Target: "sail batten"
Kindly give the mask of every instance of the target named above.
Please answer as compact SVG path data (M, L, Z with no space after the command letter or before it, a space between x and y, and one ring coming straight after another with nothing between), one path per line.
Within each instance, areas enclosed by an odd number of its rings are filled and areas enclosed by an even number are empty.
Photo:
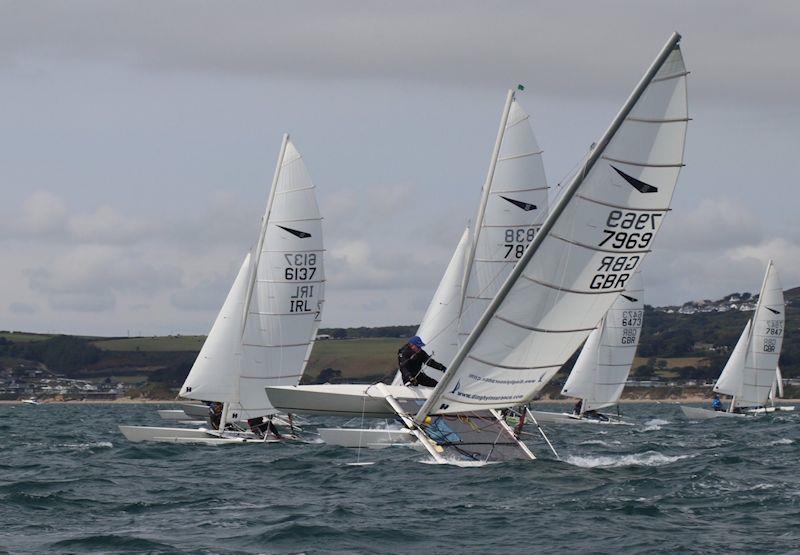
M418 423L430 414L467 412L487 407L502 408L525 403L534 397L595 328L638 267L646 254L628 252L648 249L659 230L676 185L679 167L650 167L616 168L601 156L657 164L682 161L686 124L638 125L624 120L629 116L652 119L688 117L685 78L652 83L655 78L685 71L677 33L673 35L656 58L601 139L553 206L552 210L464 341L443 380L417 414ZM600 252L554 239L551 232L581 244L610 249L613 253ZM576 193L623 207L616 209L583 200ZM503 366L538 367L542 370L508 372ZM571 333L543 333L536 330L575 330ZM470 355L494 364L477 366ZM557 285L560 290L542 287L535 280ZM595 295L576 294L565 290L599 293ZM519 279L523 274L532 280Z

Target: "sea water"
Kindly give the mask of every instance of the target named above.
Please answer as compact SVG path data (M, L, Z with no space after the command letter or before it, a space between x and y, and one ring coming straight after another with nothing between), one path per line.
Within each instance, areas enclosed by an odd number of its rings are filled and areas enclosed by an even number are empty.
M623 408L635 426L577 425L545 428L562 459L556 460L542 440L530 435L529 444L541 459L468 468L431 465L425 454L404 447L356 451L313 442L315 426L341 423L338 419L310 418L305 433L312 443L208 446L130 443L117 431L117 424L169 425L154 412L172 405L46 405L0 405L0 550L15 553L67 552L78 553L451 553L522 552L628 553L800 551L800 415L788 413L772 417L688 422L674 405L630 405Z

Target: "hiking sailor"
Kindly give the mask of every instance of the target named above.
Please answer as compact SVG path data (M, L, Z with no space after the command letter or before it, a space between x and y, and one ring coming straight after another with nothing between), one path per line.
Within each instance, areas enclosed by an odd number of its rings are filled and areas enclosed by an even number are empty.
M433 359L423 349L425 344L419 336L412 336L402 348L398 350L398 363L404 384L414 386L420 385L424 386L433 387L437 385L438 381L423 373L422 368L423 364L444 372L446 367Z

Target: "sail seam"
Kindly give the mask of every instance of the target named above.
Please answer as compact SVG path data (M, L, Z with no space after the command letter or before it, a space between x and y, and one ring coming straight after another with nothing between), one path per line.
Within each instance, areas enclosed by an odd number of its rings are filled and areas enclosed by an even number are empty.
M616 204L598 200L581 194L576 194L575 197L580 198L587 201L609 207L621 209L638 211L645 212L663 212L665 213L671 211L671 208L640 208L623 205Z
M597 291L583 291L566 288L550 284L528 276L523 273L521 277L527 280L542 286L559 291L577 294L590 295L597 295L621 293L625 291L625 289ZM595 329L594 327L588 329L590 330Z
M284 191L276 191L275 195L286 194L302 191L309 190L317 188L312 184L313 185L309 186L298 188L289 189Z
M686 166L682 163L664 163L660 164L639 162L628 161L619 159L612 158L607 156L601 156L602 159L613 162L623 164L640 167L667 168L678 167L678 168Z
M242 343L243 346L259 348L284 348L293 347L308 346L311 342L300 343L292 344L269 344L265 345L249 343L246 343Z
M513 189L501 190L493 188L490 194L496 196L502 194L527 192L543 190L547 190L551 187L544 185L546 186L539 186L530 188L522 189Z
M543 333L574 333L594 330L595 327L560 330L539 328L519 323L502 316L495 315L495 318L499 320L520 328ZM599 293L591 293L595 295Z
M686 122L691 121L691 118L673 118L659 119L647 118L629 117L625 119L628 121L644 123L669 123Z
M682 77L689 75L690 73L689 71L686 71L675 74L669 75L663 77L657 78L652 79L651 82L652 83L665 81Z
M537 366L515 366L505 365L497 363L492 363L479 358L473 355L468 355L468 358L472 359L479 363L489 366L494 367L512 370L537 370L553 368L559 367L557 365Z
M627 250L623 251L610 249L603 249L565 238L551 232L550 236L557 239L561 240L561 241L597 252L602 252L618 254L645 254L651 252L652 249L638 250Z
M498 162L510 160L543 154L544 150L535 151L507 156L498 158Z
M269 223L286 223L292 222L315 221L319 221L322 219L318 217L312 218L304 218L282 219L272 219Z
M314 315L318 311L298 312L288 312L290 313L282 312L267 312L253 311L249 311L248 315L273 316L305 316Z

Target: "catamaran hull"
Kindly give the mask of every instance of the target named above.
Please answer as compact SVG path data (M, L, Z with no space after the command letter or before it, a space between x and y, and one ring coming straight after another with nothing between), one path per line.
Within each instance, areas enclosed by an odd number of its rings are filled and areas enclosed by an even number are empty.
M733 413L725 411L717 411L695 407L690 407L681 405L680 407L684 415L691 420L706 420L715 418L744 417L748 415L742 413Z
M206 419L209 415L209 408L206 404L186 403L180 403L179 405L180 407L186 415L193 419Z
M566 424L570 425L577 424L621 425L633 425L632 423L623 421L618 418L609 417L609 420L603 420L581 416L570 413L557 413L541 411L531 411L531 413L539 424Z
M191 418L182 410L157 410L158 413L161 419L165 420L174 421L179 421L188 420ZM206 407L206 417L208 414L208 410Z
M417 440L410 430L404 428L400 429L368 429L346 428L319 428L317 431L324 442L329 445L351 448L361 448L380 449L400 444L409 444Z
M128 440L135 443L146 442L214 445L229 444L262 443L271 443L283 441L271 437L266 440L260 438L249 432L236 433L227 431L222 434L214 430L203 429L133 426L119 425L119 429ZM293 435L284 439L294 439Z
M375 385L355 384L327 384L321 385L267 387L266 392L272 406L281 412L306 414L329 415L348 417L395 418L396 413ZM418 401L422 405L432 389L422 387L384 386L395 399L406 401Z

